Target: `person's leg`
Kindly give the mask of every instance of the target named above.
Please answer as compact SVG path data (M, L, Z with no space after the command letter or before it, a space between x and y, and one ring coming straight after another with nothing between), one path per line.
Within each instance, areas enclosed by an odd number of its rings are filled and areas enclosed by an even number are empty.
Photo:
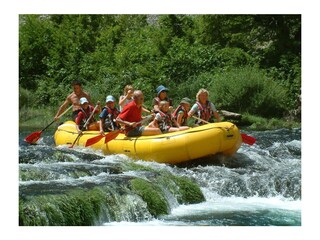
M141 136L143 128L139 127L137 127L133 129L126 133L126 136L131 137L136 137Z
M178 128L176 127L170 127L168 131L168 132L172 132L181 131L189 129L189 127L187 126L182 126Z
M168 130L168 132L174 132L179 131L179 128L175 127L170 127Z
M159 128L145 127L143 130L141 135L144 136L148 136L161 134L161 132Z

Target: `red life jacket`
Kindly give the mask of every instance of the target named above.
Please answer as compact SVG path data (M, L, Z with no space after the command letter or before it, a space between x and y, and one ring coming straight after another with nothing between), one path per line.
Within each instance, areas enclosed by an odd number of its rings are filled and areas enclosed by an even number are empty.
M82 108L80 108L77 116L75 120L77 122L79 121L77 120L80 116L79 115L81 112L84 117L80 120L79 124L80 126L80 128L82 128L94 109L94 107L90 105L89 105L87 109L86 110ZM89 124L94 122L95 120L93 115L89 121Z
M186 125L186 122L188 117L188 113L184 108L182 105L179 105L176 109L173 114L173 116L177 121L178 113L178 112L182 110L184 114L183 113L182 121L181 125Z
M203 105L199 102L197 100L196 104L198 105L199 112L198 110L199 118L200 118L206 121L209 121L212 115L213 115L213 111L211 107L211 103L210 101L206 101L206 103L207 104ZM204 124L203 122L198 121L198 123L200 122L200 124Z
M106 109L109 115L110 114L114 117L112 118L116 118L119 114L120 113L118 109L116 107L113 109L112 109L107 106L105 106L102 110L103 112L103 109Z
M116 107L113 109L112 109L107 106L105 106L102 110L106 109L108 114L104 120L104 131L112 131L120 128L120 127L115 121L120 112Z

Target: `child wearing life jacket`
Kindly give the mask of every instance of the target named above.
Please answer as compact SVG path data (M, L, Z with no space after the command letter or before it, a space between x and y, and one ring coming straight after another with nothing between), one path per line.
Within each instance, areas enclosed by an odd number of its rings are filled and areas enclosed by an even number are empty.
M154 120L149 124L149 127L158 127L161 131L163 133L179 131L186 130L190 128L187 126L180 126L174 118L169 111L169 102L165 101L161 101L159 104L159 111L155 116Z
M186 97L181 100L179 105L175 110L173 114L174 117L177 122L180 126L187 126L188 124L188 112L190 109L191 100L188 98Z
M210 120L213 116L218 120L216 121L221 122L220 117L214 104L208 100L209 94L209 92L205 89L200 89L197 94L196 97L196 102L188 113L188 116L191 117L195 114L197 114L197 117L204 120L205 121L198 120L195 122L197 125L201 125L205 124L210 121Z
M116 99L113 96L109 95L106 98L106 104L99 116L100 117L99 126L100 134L104 135L104 132L107 132L116 130L120 128L119 124L116 123L116 119L120 112L115 106Z
M172 111L173 107L172 108L173 104L172 99L171 99L167 96L167 92L170 90L162 85L161 85L156 88L157 93L157 97L154 98L153 101L152 105L154 106L153 109L153 110L156 114L159 110L159 105L161 101L168 101L169 105L169 110Z
M80 110L76 116L75 121L77 130L79 134L82 132L82 129L88 119L91 115L94 109L95 108L91 105L89 105L87 98L83 97L81 98L80 99ZM88 123L85 130L97 130L99 129L99 125L97 121L95 121L94 116L92 116L89 121L89 125ZM94 113L96 114L100 112L101 111L100 102L98 102L97 105L99 106L95 111Z

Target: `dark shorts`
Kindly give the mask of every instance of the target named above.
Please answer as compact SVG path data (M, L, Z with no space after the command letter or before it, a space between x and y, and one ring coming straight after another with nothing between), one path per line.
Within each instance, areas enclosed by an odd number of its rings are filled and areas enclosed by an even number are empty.
M141 136L143 131L144 131L145 126L137 126L137 127L131 130L126 133L126 136L131 137Z

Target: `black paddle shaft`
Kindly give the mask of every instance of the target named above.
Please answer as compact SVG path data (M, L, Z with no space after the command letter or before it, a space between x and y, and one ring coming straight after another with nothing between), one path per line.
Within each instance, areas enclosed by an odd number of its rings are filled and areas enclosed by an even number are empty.
M43 129L40 131L43 132L44 131L49 127L56 121L54 119L52 122Z

